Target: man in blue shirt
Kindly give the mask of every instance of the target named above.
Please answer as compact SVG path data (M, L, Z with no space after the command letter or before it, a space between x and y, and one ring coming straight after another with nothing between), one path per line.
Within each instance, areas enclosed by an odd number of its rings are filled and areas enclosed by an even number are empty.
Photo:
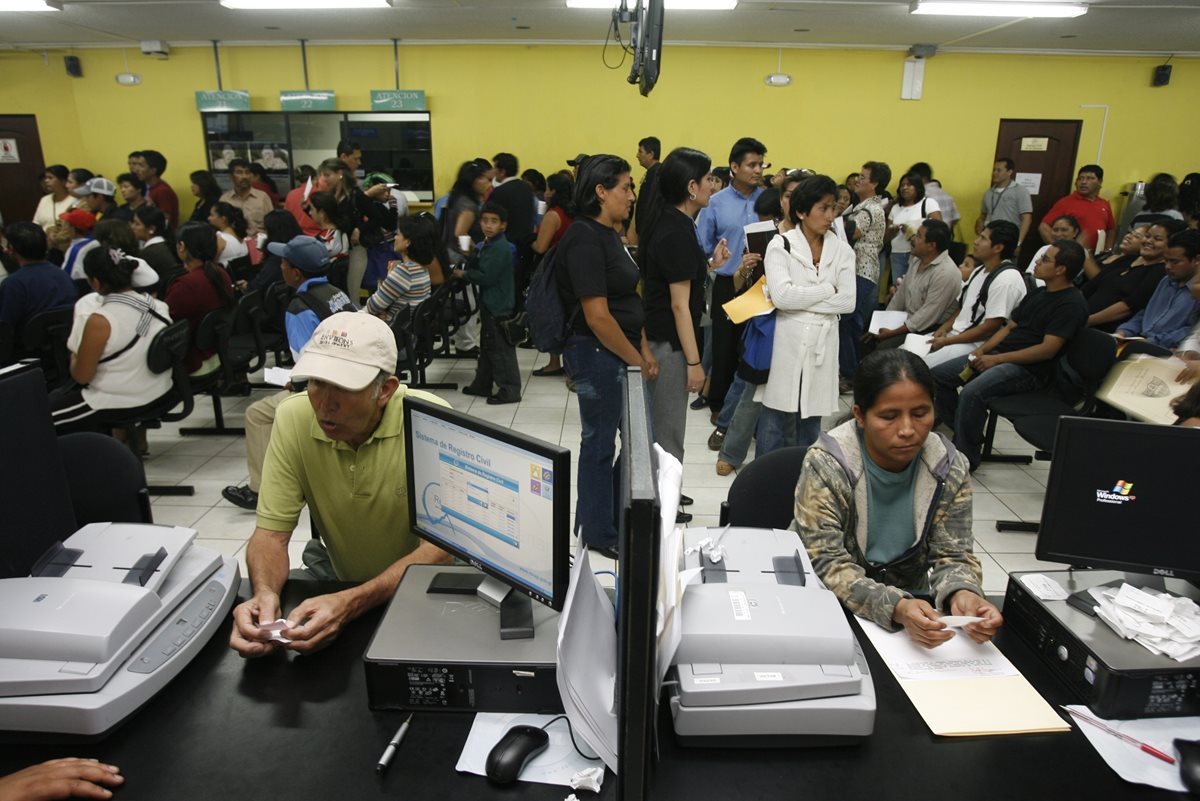
M742 326L735 326L720 307L735 296L733 277L738 268L752 268L762 261L758 254L745 254L744 225L759 221L754 209L755 201L763 191L762 180L766 147L756 139L745 137L736 141L729 154L730 185L713 195L707 207L702 209L697 219L697 232L702 249L711 257L723 239L733 256L713 276L713 289L710 313L712 349L708 396L709 407L714 410L714 424L718 412L731 403L735 407L741 391L730 392L737 365L737 348Z
M284 323L293 359L299 359L301 352L322 320L340 311L355 312L356 308L345 293L330 283L327 274L330 264L330 255L325 245L311 236L298 236L285 243L270 243L267 250L281 258L281 271L284 281L297 291L286 310ZM222 490L222 497L243 509L256 510L263 466L277 407L293 393L291 385L287 389L252 403L245 412L246 447L249 482L245 485L229 485Z
M3 232L8 243L4 251L15 260L19 268L0 284L0 322L11 325L18 342L21 329L30 318L41 312L53 309L73 306L78 296L74 282L62 269L46 261L47 239L42 227L29 221L9 224Z
M1161 279L1147 305L1127 321L1121 324L1116 334L1117 338L1142 337L1151 344L1170 350L1175 348L1188 334L1196 320L1200 303L1192 297L1191 289L1200 263L1200 231L1188 229L1176 233L1170 237L1164 258L1166 275Z

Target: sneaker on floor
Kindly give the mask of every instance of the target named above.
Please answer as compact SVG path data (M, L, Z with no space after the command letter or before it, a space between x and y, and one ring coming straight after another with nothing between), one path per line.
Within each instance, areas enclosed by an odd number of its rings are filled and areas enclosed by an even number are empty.
M676 524L685 524L691 522L693 519L693 515L685 511L681 510L677 512L676 520Z
M680 494L679 506L688 506L694 504L694 499L684 494Z
M706 397L702 395L698 395L689 405L690 408L694 410L699 410L708 407L708 401Z
M480 354L480 350L477 346L469 350L456 350L454 355L459 358L477 358Z
M462 393L470 396L485 397L489 396L489 391L482 391L475 389L469 385L464 385L461 389Z
M247 485L236 486L232 485L225 487L221 493L223 498L235 505L241 508L249 510L256 510L258 499L258 493L254 491Z
M506 397L496 394L488 397L486 403L489 405L499 405L517 403L521 400L519 397L514 398Z
M721 429L716 429L710 436L707 442L708 449L714 451L720 451L721 448L726 435L726 431Z
M561 376L565 374L565 369L561 366L557 368L551 369L548 365L533 371L531 374L536 377L546 377Z

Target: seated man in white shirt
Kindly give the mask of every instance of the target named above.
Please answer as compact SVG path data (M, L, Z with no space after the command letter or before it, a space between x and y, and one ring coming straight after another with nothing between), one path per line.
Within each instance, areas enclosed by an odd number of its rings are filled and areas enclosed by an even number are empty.
M1019 235L1019 228L1009 221L995 221L986 225L975 241L973 255L979 265L968 279L960 297L957 311L936 330L930 340L930 352L924 359L931 368L968 354L1005 325L1015 307L1026 295L1028 288L1025 277L1014 261Z

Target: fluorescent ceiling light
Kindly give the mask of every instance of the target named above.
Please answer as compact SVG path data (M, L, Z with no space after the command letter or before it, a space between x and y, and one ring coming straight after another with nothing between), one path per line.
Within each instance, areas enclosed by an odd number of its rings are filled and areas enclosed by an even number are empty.
M1087 12L1087 6L1079 3L1044 2L1009 2L1005 0L981 0L975 1L943 0L914 0L910 5L910 13L917 14L964 16L1052 18L1069 18L1081 16Z
M0 0L0 12L16 11L29 12L62 11L62 3L54 0Z
M220 0L220 5L227 8L238 10L262 10L281 11L304 10L329 10L352 9L391 8L388 0Z
M665 0L664 7L668 10L690 10L703 11L732 10L737 7L738 0ZM620 0L566 0L566 7L574 9L599 9L612 10L618 7ZM633 0L632 4L635 8L638 0Z

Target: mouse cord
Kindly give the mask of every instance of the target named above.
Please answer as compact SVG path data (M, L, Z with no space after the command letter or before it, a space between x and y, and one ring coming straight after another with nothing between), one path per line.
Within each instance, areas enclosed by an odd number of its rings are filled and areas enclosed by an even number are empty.
M565 715L559 715L540 728L544 731L552 724L560 720L566 720L569 734L573 746L577 753L583 758L592 761L600 761L601 758L597 756L588 756L581 751L576 742L571 724L569 718Z

